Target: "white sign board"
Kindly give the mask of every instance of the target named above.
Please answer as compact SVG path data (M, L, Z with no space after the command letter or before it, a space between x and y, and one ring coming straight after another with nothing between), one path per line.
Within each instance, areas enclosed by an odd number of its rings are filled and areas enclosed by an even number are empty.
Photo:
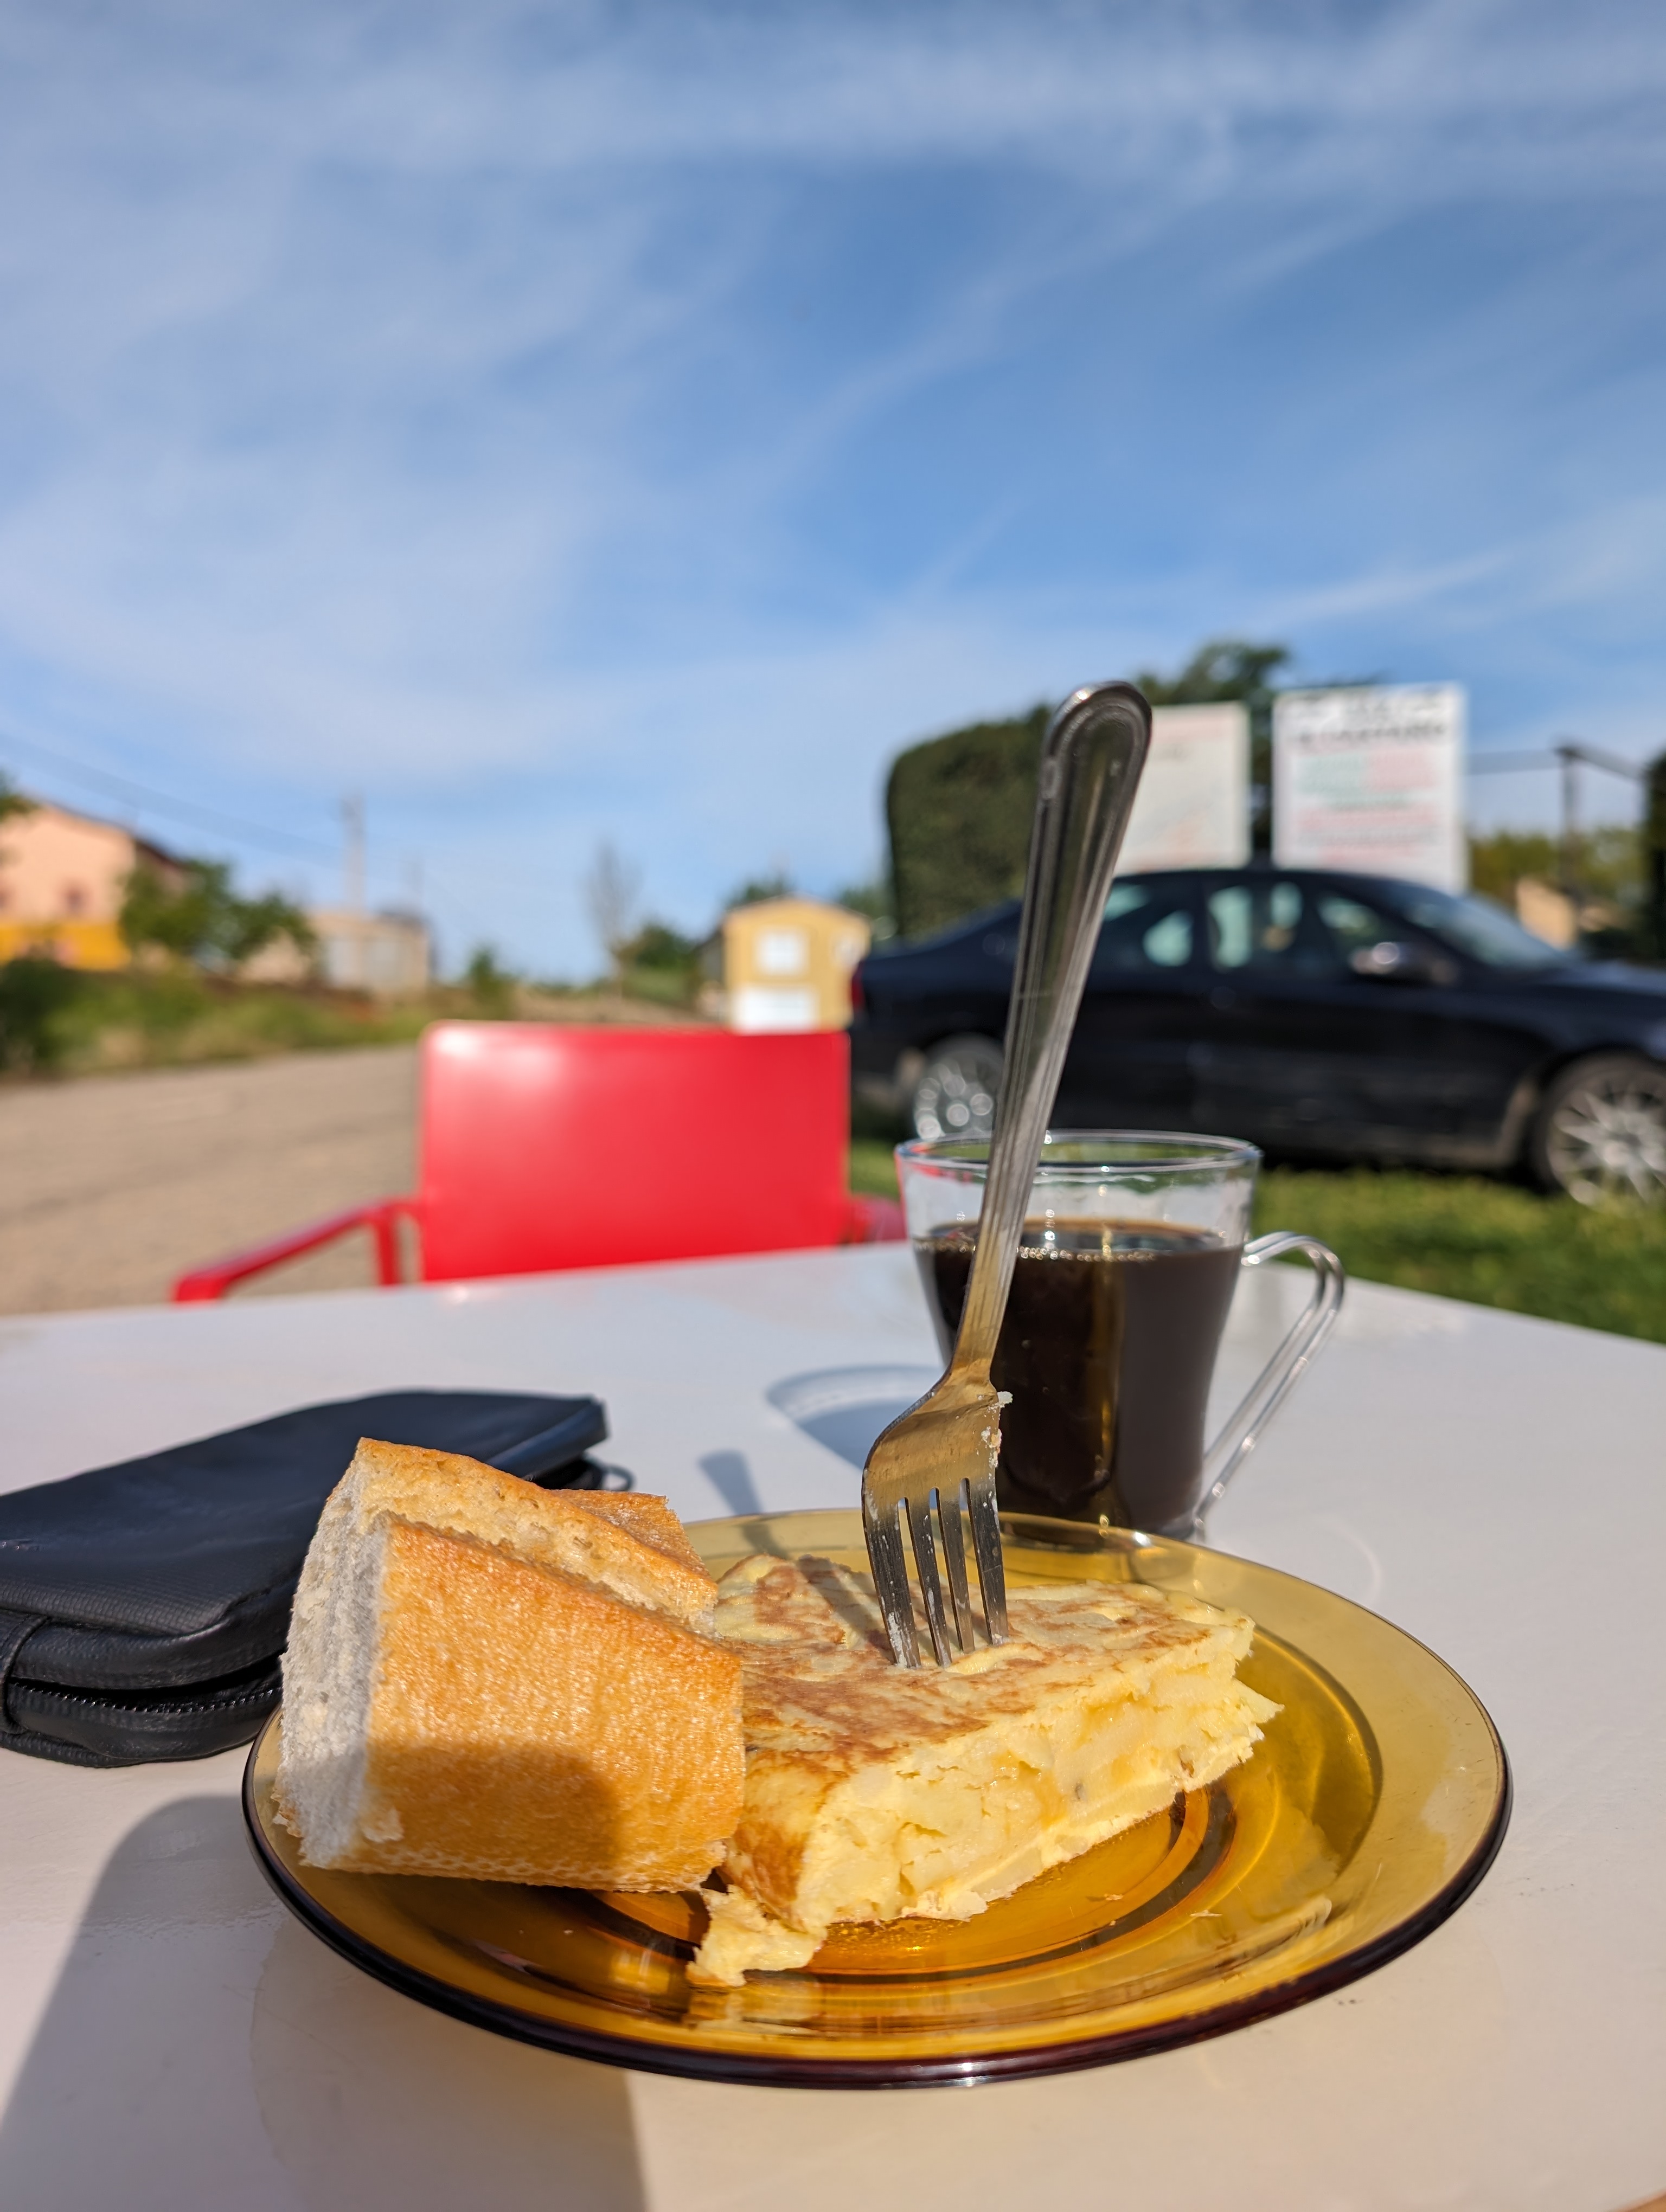
M1152 743L1118 865L1119 874L1166 868L1237 866L1247 862L1250 851L1249 808L1250 732L1247 709L1234 702L1154 709Z
M1286 693L1274 703L1273 852L1280 866L1335 869L1413 879L1456 892L1467 888L1468 870L1462 805L1465 694L1456 686L1434 684Z

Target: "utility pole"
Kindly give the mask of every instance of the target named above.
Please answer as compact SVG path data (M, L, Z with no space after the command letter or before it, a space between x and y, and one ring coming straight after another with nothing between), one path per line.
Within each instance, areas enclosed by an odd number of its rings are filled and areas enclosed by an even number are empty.
M344 890L348 915L347 939L350 948L350 975L345 979L362 988L368 979L368 963L363 918L365 907L365 803L362 793L345 795L341 803L344 833Z
M365 804L362 793L345 795L341 803L344 842L344 903L351 913L363 914L365 901Z
M1561 741L1554 747L1560 769L1561 824L1560 829L1560 858L1561 889L1569 898L1578 898L1579 869L1578 806L1578 768L1582 749L1572 741Z

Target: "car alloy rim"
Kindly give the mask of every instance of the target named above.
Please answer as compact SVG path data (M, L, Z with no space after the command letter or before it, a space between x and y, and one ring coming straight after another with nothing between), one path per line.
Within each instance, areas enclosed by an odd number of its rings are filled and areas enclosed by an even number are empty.
M1646 1076L1614 1074L1577 1086L1553 1115L1547 1134L1547 1158L1558 1181L1572 1195L1587 1204L1618 1200L1654 1204L1666 1200L1666 1080L1651 1081Z
M935 1063L921 1083L916 1099L915 1120L918 1136L928 1140L952 1138L987 1139L992 1134L994 1108L994 1090L984 1074L954 1060Z

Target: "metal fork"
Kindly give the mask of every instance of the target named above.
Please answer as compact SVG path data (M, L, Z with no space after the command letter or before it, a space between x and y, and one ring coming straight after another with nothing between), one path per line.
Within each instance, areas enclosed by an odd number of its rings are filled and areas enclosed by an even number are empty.
M862 1483L864 1524L873 1574L894 1659L902 1666L921 1664L900 1522L906 1515L933 1654L939 1666L952 1663L933 1519L940 1528L959 1650L973 1650L974 1627L966 1566L962 1510L969 1516L989 1643L1006 1640L1008 1618L994 1476L1000 1446L1000 1398L990 1376L1035 1172L1122 842L1150 742L1151 713L1144 696L1130 684L1110 684L1079 690L1056 713L1043 743L1035 815L1009 1011L1006 1052L973 1261L953 1356L944 1378L883 1431L868 1455Z

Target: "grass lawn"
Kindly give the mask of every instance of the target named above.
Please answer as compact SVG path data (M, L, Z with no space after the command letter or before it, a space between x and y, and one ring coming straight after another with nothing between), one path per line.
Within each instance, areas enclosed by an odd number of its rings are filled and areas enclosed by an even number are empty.
M1487 1179L1361 1170L1339 1172L1273 1168L1260 1179L1255 1225L1257 1232L1284 1228L1316 1235L1335 1249L1351 1275L1666 1343L1666 1210L1646 1214L1601 1212ZM889 1144L866 1137L852 1143L851 1187L860 1192L895 1195L895 1176Z

